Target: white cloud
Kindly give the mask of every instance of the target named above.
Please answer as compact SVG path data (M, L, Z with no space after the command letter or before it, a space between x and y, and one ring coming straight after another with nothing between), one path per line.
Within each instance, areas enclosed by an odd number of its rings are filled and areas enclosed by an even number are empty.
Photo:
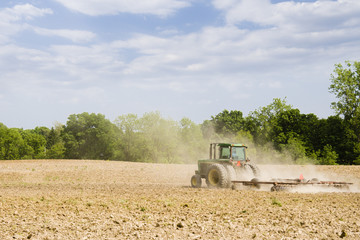
M274 10L269 0L252 0L232 1L227 4L220 3L221 0L214 0L214 6L222 10L226 11L226 18L227 22L231 24L235 24L242 21L249 21L267 25L272 23L274 21L272 18L274 15Z
M190 75L194 78L207 80L219 74L224 74L234 78L240 78L246 74L258 73L258 69L269 72L274 65L285 69L291 65L301 64L307 56L311 56L315 59L322 55L326 49L331 49L335 55L338 44L357 42L360 37L360 31L353 31L358 28L329 29L325 31L316 31L302 32L295 29L289 31L285 28L266 28L257 30L241 29L231 25L221 27L205 27L201 31L188 34L158 37L144 34L137 34L130 39L95 45L87 47L66 45L53 46L47 53L53 56L43 63L42 67L49 69L59 68L71 76L81 79L94 79L100 75L138 80L150 78L165 81L170 76L186 76ZM228 1L214 1L214 5L220 7L225 11L236 10L242 4L251 4L256 12L256 5L263 3L262 9L273 8L285 8L289 11L293 8L308 9L313 9L316 4L329 4L330 6L321 5L326 9L332 10L332 4L338 4L343 3L326 1L314 3L299 3L287 2L280 4L272 4L268 1L263 0L245 1ZM94 38L95 34L87 31L62 29L56 30L31 27L37 34L49 36L60 36L71 40L76 43L87 42ZM289 14L284 10L279 10L276 19L287 19ZM243 19L261 21L255 13ZM349 11L343 10L343 15L337 16L346 22ZM275 19L269 14L264 19ZM277 21L280 25L285 26L286 22ZM340 46L346 50L346 45ZM324 11L323 15L327 15Z
M159 27L156 28L156 29L159 33L160 34L166 36L176 35L180 34L180 31L178 29L174 28L164 28L166 29Z
M163 17L167 16L173 13L178 9L190 6L190 0L153 0L139 1L117 0L56 0L58 2L62 4L66 7L74 11L93 16L104 15L112 15L120 13L145 14L151 14Z
M92 32L80 30L60 29L48 29L36 27L30 27L34 30L33 31L40 35L49 36L56 36L65 38L70 40L76 43L87 42L91 41L92 40L96 37L96 34L92 33Z
M88 46L72 45L55 45L43 52L28 52L24 54L17 54L17 65L21 66L26 65L29 71L33 69L41 69L45 73L57 72L52 78L70 84L80 82L95 83L100 79L104 81L114 81L131 83L135 86L158 88L178 89L182 91L195 89L187 86L191 83L200 86L206 82L207 86L218 86L228 91L243 87L250 89L258 86L274 88L280 88L284 86L283 80L263 80L280 77L280 73L292 75L291 71L301 65L308 66L322 60L325 54L332 54L332 60L341 58L346 53L354 52L354 45L360 38L360 31L353 31L357 28L330 29L326 31L306 32L287 31L283 28L265 28L256 30L242 29L232 25L218 27L204 27L201 31L188 34L158 37L144 34L135 34L132 38L95 45ZM77 43L89 41L96 37L93 33L85 31L69 30L53 30L33 27L34 31L42 35L54 35L68 38ZM282 11L283 15L278 15L279 20L285 15L287 11ZM227 7L232 1L225 2L222 6ZM252 81L250 86L243 83ZM219 84L219 77L224 84ZM339 18L346 19L346 15ZM254 4L262 2L258 0Z
M47 8L37 8L29 4L22 5L17 5L12 8L8 8L0 9L0 44L3 43L9 42L9 37L25 29L27 29L28 25L24 24L23 25L23 21L27 21L31 20L35 17L40 17L49 14L53 13L51 9Z
M30 30L40 35L47 36L56 36L68 39L76 43L87 42L92 40L97 36L93 33L88 31L79 30L63 29L48 29L34 26L28 23L31 20L36 17L41 17L48 14L53 14L52 10L48 8L37 8L32 5L28 4L22 5L17 5L12 8L5 8L0 11L0 26L1 30L0 35L0 43L9 42L11 36L25 30Z
M22 5L16 5L12 8L5 8L0 11L1 22L11 22L18 21L22 19L29 20L33 19L35 17L39 17L43 16L47 14L52 14L53 12L52 10L48 8L42 9L32 6L34 5L28 4L24 4Z
M285 28L289 31L320 31L324 29L343 27L356 26L360 20L360 1L356 0L346 0L330 1L330 0L310 2L300 2L288 1L272 4L270 0L242 0L238 1L228 0L225 1L221 0L213 0L213 5L217 8L225 12L226 19L228 24L238 24L244 22L251 22L263 26L267 26L281 28Z

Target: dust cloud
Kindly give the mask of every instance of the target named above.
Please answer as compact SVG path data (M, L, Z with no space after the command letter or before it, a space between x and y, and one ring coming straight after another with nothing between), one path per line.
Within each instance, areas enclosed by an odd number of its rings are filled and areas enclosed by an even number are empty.
M224 142L234 142L243 143L248 146L247 152L247 156L250 160L250 163L257 166L260 170L260 176L257 177L259 181L274 181L274 179L297 179L304 178L303 182L307 182L313 180L329 182L339 182L354 183L345 186L344 188L335 187L327 184L309 184L288 188L289 192L311 193L326 192L360 192L360 179L357 177L360 176L360 166L339 166L335 165L329 166L311 164L311 159L300 166L290 153L277 151L269 144L259 147L255 145L251 139L241 136L233 137L229 136L224 139L220 139ZM244 172L242 176L239 176L237 180L250 180L255 177L248 173ZM269 191L273 184L263 184L259 190Z

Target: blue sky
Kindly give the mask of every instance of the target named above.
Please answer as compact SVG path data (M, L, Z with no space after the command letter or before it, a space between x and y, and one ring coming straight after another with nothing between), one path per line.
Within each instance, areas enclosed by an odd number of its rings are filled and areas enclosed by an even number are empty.
M140 116L146 112L159 111L163 117L178 120L186 116L199 124L225 109L242 111L246 115L251 111L270 104L273 98L287 98L287 102L304 113L314 113L322 119L334 114L329 104L337 99L328 91L330 75L336 63L342 63L346 60L359 61L360 45L360 0L316 1L222 0L149 0L145 1L111 0L31 0L27 1L0 1L0 121L9 127L33 128L37 126L51 127L57 122L65 124L69 114L86 112L103 113L110 121L123 114L134 113Z

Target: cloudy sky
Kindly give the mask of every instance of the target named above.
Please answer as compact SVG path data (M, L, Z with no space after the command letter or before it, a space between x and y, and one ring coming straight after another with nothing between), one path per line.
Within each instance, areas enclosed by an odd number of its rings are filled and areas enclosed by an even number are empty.
M277 0L150 0L143 1L117 0L39 0L17 1L0 1L0 121L9 127L33 128L37 126L53 126L55 122L65 123L70 114L86 112L103 113L110 121L123 114L134 113L140 116L146 112L159 111L163 117L178 120L186 116L199 124L224 110L240 110L246 115L251 111L270 104L273 98L287 98L287 102L304 113L314 113L322 119L334 114L329 104L337 99L328 91L334 64L360 60L360 0L281 1Z

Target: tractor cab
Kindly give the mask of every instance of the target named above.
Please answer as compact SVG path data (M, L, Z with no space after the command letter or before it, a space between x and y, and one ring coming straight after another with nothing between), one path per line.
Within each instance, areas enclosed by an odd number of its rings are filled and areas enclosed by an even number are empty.
M246 161L247 157L246 154L246 148L248 147L243 144L220 143L219 143L214 143L210 144L210 159L227 159L235 161ZM218 153L216 152L219 151Z

